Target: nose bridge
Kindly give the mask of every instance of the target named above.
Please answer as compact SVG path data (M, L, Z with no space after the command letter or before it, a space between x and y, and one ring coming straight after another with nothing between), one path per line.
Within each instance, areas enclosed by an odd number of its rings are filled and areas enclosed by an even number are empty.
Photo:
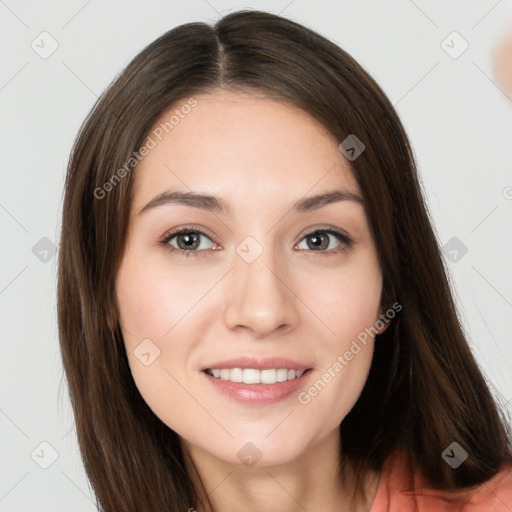
M266 238L267 243L261 242L249 235L237 246L233 264L234 268L231 277L232 292L226 310L226 322L229 327L245 326L261 336L267 334L284 325L289 327L295 324L297 320L297 312L293 294L288 287L292 287L284 273L284 266L274 248L269 241L271 237Z

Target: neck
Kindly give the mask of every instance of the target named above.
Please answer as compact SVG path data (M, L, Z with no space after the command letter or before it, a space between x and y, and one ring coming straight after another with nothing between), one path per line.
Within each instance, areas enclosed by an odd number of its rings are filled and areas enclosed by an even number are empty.
M352 501L355 479L351 469L341 471L341 444L338 428L329 435L307 449L296 458L283 464L262 466L257 464L250 467L221 460L196 446L190 445L181 439L186 462L195 485L199 492L201 503L197 505L197 512L223 512L233 510L276 512L295 512L299 510L317 510L343 512L369 512L376 493L378 484L378 476L372 473L368 476L364 486L368 498L366 502L357 499ZM193 471L191 461L197 469L199 476ZM213 509L208 506L208 501L212 503Z

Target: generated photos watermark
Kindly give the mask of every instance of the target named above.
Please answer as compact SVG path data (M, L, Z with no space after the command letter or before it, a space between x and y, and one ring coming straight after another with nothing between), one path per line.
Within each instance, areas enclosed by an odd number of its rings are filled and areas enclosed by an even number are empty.
M108 192L112 191L121 181L124 177L128 175L133 169L163 138L165 134L169 134L198 104L197 100L191 96L188 101L173 111L168 120L161 123L156 127L146 139L145 143L139 148L139 151L134 151L131 156L102 186L94 189L94 197L99 200L105 198Z
M300 404L305 405L309 404L313 398L319 394L349 363L362 349L358 341L366 347L369 337L373 337L379 333L379 331L401 311L402 305L396 302L370 327L365 329L357 335L356 339L353 340L349 349L345 351L343 355L338 355L337 358L317 380L307 390L301 391L298 395L298 400Z

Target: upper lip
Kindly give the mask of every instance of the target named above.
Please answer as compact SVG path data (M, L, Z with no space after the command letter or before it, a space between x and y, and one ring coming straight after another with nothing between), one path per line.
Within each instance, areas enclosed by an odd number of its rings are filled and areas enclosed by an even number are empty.
M312 367L287 358L279 357L269 357L259 359L255 357L244 356L236 358L217 362L206 365L201 368L202 371L209 369L247 368L263 370L264 369L287 369L306 370Z

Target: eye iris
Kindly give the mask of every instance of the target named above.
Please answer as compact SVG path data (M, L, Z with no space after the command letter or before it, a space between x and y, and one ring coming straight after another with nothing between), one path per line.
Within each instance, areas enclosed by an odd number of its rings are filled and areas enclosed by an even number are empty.
M329 243L329 239L327 235L323 234L321 235L317 234L313 234L308 237L308 244L309 248L313 248L317 249L320 247L321 249L325 249L328 247ZM326 243L322 244L322 236L324 241ZM310 241L314 241L311 244Z
M197 249L198 244L199 240L199 233L189 232L187 233L182 233L177 236L177 243L181 250L183 248L188 249ZM180 240L184 240L185 242L185 246L181 248Z

